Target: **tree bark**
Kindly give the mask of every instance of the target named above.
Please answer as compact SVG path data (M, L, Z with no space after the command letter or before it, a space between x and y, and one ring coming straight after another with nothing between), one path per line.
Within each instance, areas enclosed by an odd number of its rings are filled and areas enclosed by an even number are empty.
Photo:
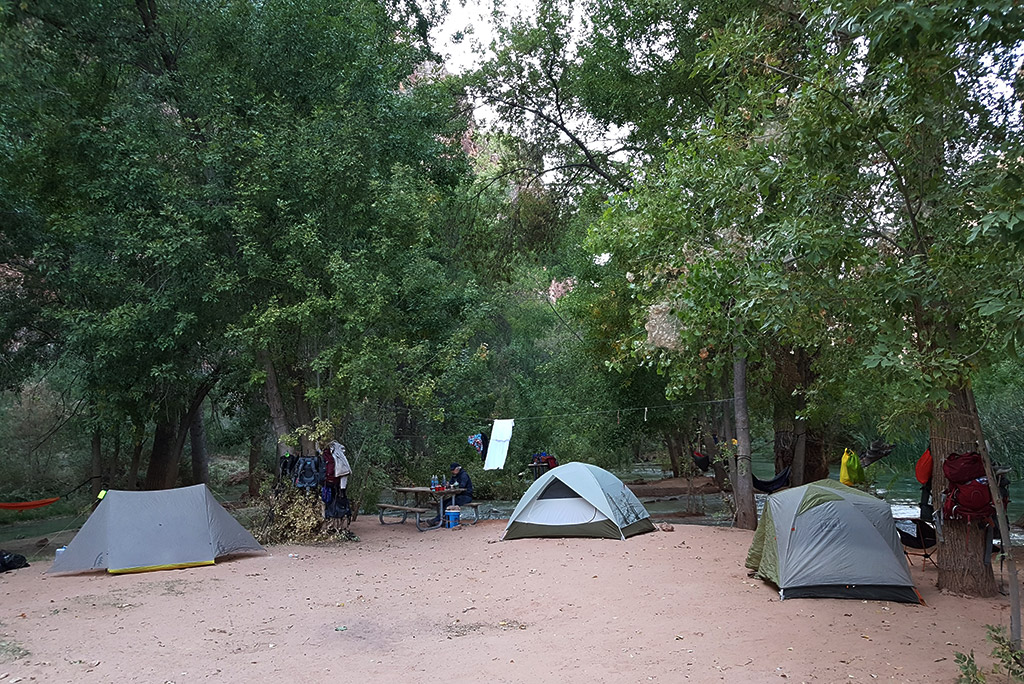
M268 350L259 350L257 354L257 358L263 366L266 374L265 383L265 396L270 413L276 446L276 462L275 469L279 468L280 461L288 454L288 446L281 440L290 433L290 427L283 401L277 374Z
M732 419L735 408L735 400L731 406L727 403L722 405L720 437L719 442L731 455L726 461L728 465L727 472L730 489L735 492L736 459L732 447L732 441L735 435ZM728 375L723 373L722 380L722 389L723 397L729 396Z
M153 490L169 488L176 479L178 466L177 458L172 459L173 445L176 440L175 425L169 421L163 420L156 424L148 469L144 485L144 489Z
M736 524L738 528L753 530L757 528L757 519L756 506L753 492L751 462L751 443L747 397L747 385L746 381L747 367L746 358L737 354L734 360L734 401L736 421L737 448L736 455L736 474L734 480L734 494L736 505Z
M121 429L119 425L115 430L114 437L114 443L113 452L104 469L104 474L105 482L109 485L114 485L117 481L117 475L119 471L119 463L122 444L121 435Z
M680 452L681 452L681 441L677 435L670 430L664 434L664 439L667 446L671 469L673 477L677 478L681 476Z
M295 414L298 424L305 427L313 427L312 415L306 395L305 383L301 379L293 384L293 397L295 408ZM313 441L304 436L300 436L300 446L302 450L302 455L308 457L317 457L315 445Z
M806 467L807 439L807 430L806 421L802 419L796 419L796 442L794 447L790 481L791 486L799 486L805 483L804 476Z
M702 422L701 431L701 435L702 453L709 456L713 473L714 480L719 490L722 490L728 480L728 474L721 462L719 458L719 449L711 434L706 420Z
M815 380L811 369L812 355L800 347L792 350L782 350L775 358L775 376L776 382L774 418L775 432L774 456L776 473L782 472L787 467L791 468L791 485L795 486L828 477L828 466L822 446L819 430L810 427L798 415L807 407L804 392ZM799 464L797 457L798 449L800 453Z
M203 413L201 408L195 415L189 427L191 450L192 484L209 484L209 456L206 438Z
M141 462L141 457L145 441L145 435L143 429L139 426L135 427L133 441L133 451L127 475L127 479L126 488L130 491L134 491L138 489L138 481Z
M97 498L103 486L103 467L101 445L101 433L99 428L94 428L91 442L91 489L94 501Z
M165 489L172 488L177 484L179 464L185 441L189 432L189 427L199 412L203 401L216 384L218 375L215 371L200 384L187 407L178 416L175 424L174 418L163 418L157 425L145 485L146 489ZM172 415L167 410L164 415Z
M938 588L951 592L986 597L997 595L997 589L991 564L985 562L987 533L975 523L944 518L942 522L942 537L938 546ZM941 467L948 454L977 450L975 420L972 408L973 399L969 386L951 388L949 406L934 410L930 428L933 462L933 497L937 510L947 483Z

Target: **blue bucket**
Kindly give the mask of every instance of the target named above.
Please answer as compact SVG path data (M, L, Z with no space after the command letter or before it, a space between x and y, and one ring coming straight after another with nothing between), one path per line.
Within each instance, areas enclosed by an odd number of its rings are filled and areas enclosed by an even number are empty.
M445 526L448 528L454 528L460 524L460 511L450 511L446 511L446 517Z

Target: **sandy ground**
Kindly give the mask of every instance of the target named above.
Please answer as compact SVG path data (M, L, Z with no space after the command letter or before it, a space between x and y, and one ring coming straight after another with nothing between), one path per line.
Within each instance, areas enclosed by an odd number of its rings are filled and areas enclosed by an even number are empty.
M935 570L916 563L912 574L929 606L824 599L779 601L775 589L747 576L743 563L752 532L686 525L621 541L585 539L499 541L505 522L487 521L460 529L419 532L410 524L382 527L375 518L363 517L353 527L363 541L311 547L273 546L270 555L230 559L209 567L128 575L46 576L47 562L0 575L0 682L175 682L476 682L845 682L849 681L954 682L957 674L953 652L975 650L981 663L989 663L984 624L1008 624L1008 601L969 599L941 594L934 588Z

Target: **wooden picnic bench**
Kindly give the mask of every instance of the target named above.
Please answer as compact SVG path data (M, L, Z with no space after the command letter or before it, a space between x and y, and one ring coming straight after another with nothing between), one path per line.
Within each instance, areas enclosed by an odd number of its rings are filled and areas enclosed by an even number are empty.
M415 523L418 530L423 531L429 528L422 525L420 515L431 513L430 509L389 504L384 504L378 503L379 513L379 519L382 524L400 524L405 522L410 513L415 514ZM394 522L385 522L384 515L385 512L397 512L401 513L401 519Z
M478 509L482 502L470 502L465 504L461 504L459 508L464 509L470 508L473 511L474 517L470 524L476 524L479 520L479 514Z

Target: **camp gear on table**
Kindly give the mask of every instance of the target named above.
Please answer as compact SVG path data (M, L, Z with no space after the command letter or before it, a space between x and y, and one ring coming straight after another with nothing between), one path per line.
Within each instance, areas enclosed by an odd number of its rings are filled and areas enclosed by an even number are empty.
M514 510L506 527L504 540L530 537L601 537L621 540L633 535L655 530L648 512L634 494L612 473L593 465L575 462L562 465L545 473L531 485Z
M918 603L920 599L910 577L909 568L889 504L868 494L831 480L820 481L776 493L768 497L746 560L746 567L755 571L755 576L774 583L779 589L781 598L847 598L885 600Z

